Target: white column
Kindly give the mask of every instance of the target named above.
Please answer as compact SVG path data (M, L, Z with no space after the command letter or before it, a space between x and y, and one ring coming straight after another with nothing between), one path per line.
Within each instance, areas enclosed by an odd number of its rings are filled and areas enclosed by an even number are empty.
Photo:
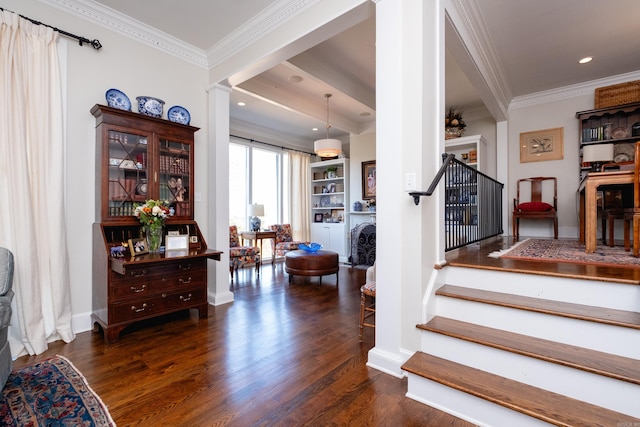
M444 7L441 0L424 1L408 0L378 0L376 4L376 97L377 135L376 139L377 195L377 251L376 345L369 353L368 365L396 376L402 376L400 365L420 347L420 337L415 325L422 322L421 304L434 264L444 258L444 236L440 226L442 220L441 187L432 197L422 197L418 207L404 189L405 173L416 173L418 190L425 191L441 164L441 154L444 150L443 124L444 120Z
M221 261L209 261L208 277L209 291L208 299L211 304L218 305L234 301L233 293L229 289L230 276L229 271L229 106L231 89L221 85L216 85L209 90L208 97L208 119L209 127L208 141L207 178L208 182L206 198L208 217L207 215L208 234L207 238L208 247L223 251Z
M507 120L496 122L496 180L505 184L502 193L505 198L502 203L503 219L503 235L507 236L511 235L510 220L512 203L507 198L509 194L509 162L508 123Z

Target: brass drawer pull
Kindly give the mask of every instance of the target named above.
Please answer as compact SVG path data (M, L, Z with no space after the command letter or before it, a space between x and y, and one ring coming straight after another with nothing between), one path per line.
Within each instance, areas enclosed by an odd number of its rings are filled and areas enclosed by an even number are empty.
M187 296L186 298L181 295L180 298L180 300L186 302L191 300L192 298L192 294L188 294L188 298Z
M192 279L190 276L187 280L185 280L181 278L180 277L179 282L183 284L187 284L191 283Z
M141 312L145 310L147 306L146 302L145 304L144 302L141 308L136 308L136 306L132 306L131 309L132 311L137 312Z
M143 284L141 288L139 288L139 289L134 286L132 286L131 285L130 290L136 293L144 292L146 289L146 285Z
M135 271L131 271L131 275L135 277L140 277L145 275L146 274L146 270L140 270L142 271L133 270Z
M179 265L179 269L182 270L191 270L192 267L191 264L187 264L187 265L183 267L183 265Z

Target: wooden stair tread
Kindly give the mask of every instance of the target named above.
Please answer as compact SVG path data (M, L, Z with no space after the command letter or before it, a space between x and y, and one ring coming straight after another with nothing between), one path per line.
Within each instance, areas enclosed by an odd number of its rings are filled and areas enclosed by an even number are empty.
M464 322L452 319L436 316L426 324L416 325L421 329L511 352L549 362L640 385L640 362L634 359L548 340Z
M440 358L421 352L417 352L402 365L403 370L516 411L558 426L586 427L603 426L632 425L640 420L627 415L538 388Z
M498 292L467 288L453 285L445 285L436 291L436 295L461 299L514 308L553 315L631 328L640 330L640 313L564 302L509 294Z

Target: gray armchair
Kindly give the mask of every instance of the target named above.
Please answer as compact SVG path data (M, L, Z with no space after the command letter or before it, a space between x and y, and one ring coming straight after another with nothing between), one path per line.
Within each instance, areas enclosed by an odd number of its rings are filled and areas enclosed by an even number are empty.
M12 290L12 285L14 266L13 254L8 249L0 247L0 390L4 387L8 377L12 370L12 361L10 348L8 340L8 327L10 322L12 310L11 309L11 302L14 294Z

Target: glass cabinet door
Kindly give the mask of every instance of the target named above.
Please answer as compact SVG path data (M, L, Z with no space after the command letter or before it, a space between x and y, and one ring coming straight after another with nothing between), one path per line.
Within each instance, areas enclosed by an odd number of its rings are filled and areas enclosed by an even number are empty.
M149 136L144 134L137 134L127 131L108 130L108 217L121 217L132 216L134 211L134 203L144 203L148 195L148 142Z
M191 211L191 199L190 188L192 183L191 178L191 145L187 143L178 142L160 138L159 143L159 175L158 179L159 187L159 196L161 200L166 200L174 210L174 216L190 217Z

